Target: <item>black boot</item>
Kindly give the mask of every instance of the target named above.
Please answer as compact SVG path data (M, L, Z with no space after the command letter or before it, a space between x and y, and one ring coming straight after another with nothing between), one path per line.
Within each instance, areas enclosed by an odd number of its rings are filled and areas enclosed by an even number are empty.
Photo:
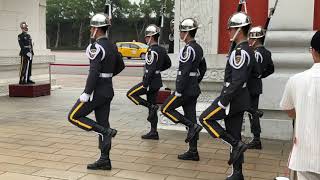
M186 143L190 142L190 140L194 138L202 129L203 127L197 124L193 124L189 126L188 127L188 131L187 138L185 140Z
M101 153L101 154L100 158L96 161L94 163L90 164L87 165L87 169L94 170L111 170L112 166L111 167L111 162L109 158L109 153Z
M200 160L199 156L198 151L192 152L194 151L189 150L188 151L182 154L178 155L178 159L183 160L187 160L198 161Z
M257 117L258 115L260 118L264 115L263 111L259 110L256 110Z
M142 139L146 139L159 140L159 136L157 131L154 131L152 130L146 134L141 136Z
M149 114L147 120L148 118L148 121L152 122L149 120L151 120L156 116L157 112L157 110L160 108L158 107L160 106L156 105L151 104L149 108Z
M248 149L262 149L262 144L260 138L256 137L254 137L250 143L248 145Z
M197 145L198 135L200 134L196 134L196 136L192 139L191 140L189 143L189 150L186 152L182 154L178 155L178 159L185 160L199 161L200 160L199 155L197 149Z
M248 145L239 140L237 140L230 135L231 134L226 133L222 135L221 134L221 139L222 139L227 142L232 146L232 150L230 154L230 159L228 161L229 166L239 159L240 156L247 150L248 146Z
M236 160L238 160L241 155L248 149L248 145L244 143L241 141L239 141L237 145L238 146L232 147L232 151L230 155L230 158L228 162L229 165L233 164Z
M27 84L35 84L35 82L29 79L27 80Z
M244 177L242 171L242 162L240 161L238 161L234 163L233 166L233 170L231 175L226 178L226 180L244 180Z

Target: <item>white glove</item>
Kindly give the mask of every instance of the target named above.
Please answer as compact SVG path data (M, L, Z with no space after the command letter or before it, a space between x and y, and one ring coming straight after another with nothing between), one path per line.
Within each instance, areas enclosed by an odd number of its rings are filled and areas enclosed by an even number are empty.
M30 58L32 58L32 55L29 51L26 55Z
M230 111L230 103L226 106L222 105L222 104L219 100L218 105L219 106L223 109L225 110L225 114L228 115Z
M143 88L147 90L148 92L149 90L149 85L148 87L144 87L143 85Z
M175 96L180 97L182 96L182 94L177 92L175 92Z
M90 95L85 93L84 94L83 92L79 98L80 102L88 102L88 101L90 97Z

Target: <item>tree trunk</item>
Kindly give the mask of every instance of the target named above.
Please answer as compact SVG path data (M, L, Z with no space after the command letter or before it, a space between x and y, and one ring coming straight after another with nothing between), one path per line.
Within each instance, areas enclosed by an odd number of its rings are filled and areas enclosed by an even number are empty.
M47 45L46 43L46 48L49 48L49 50L51 46L50 42L51 43L50 39L51 40L48 34L46 34L46 41Z
M78 48L81 48L82 44L83 34L83 23L81 20L80 25L79 31L78 42Z
M136 23L134 23L134 25L136 33L136 41L138 41L139 43L140 39L139 35L138 24Z
M54 47L57 48L59 44L60 34L60 22L58 22L57 25L56 40L55 45Z

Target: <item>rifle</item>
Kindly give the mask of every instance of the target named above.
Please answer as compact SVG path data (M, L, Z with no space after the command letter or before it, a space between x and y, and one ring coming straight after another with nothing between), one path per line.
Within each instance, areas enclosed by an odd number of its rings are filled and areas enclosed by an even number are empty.
M237 8L237 12L240 12L242 9L243 3L245 5L244 9L245 7L245 11L247 14L246 1L244 0L239 0L239 3ZM233 40L232 42L229 49L228 54L229 57L231 53L232 52L236 45L236 44Z
M112 15L112 7L111 3L108 2L111 0L106 0L105 5L104 13L107 14L109 19L110 19L110 23L111 23ZM107 32L107 36L109 39L110 32L110 28L108 28Z
M111 22L112 16L112 10L111 3L109 3L109 0L106 0L105 4L105 8L104 13L107 14Z
M269 23L272 16L273 16L277 6L278 2L278 0L276 0L275 3L274 7L269 9L271 10L270 11L266 22L264 28L266 32L268 29ZM262 39L262 44L266 43L265 42L265 35Z
M164 22L164 16L166 8L166 4L167 0L165 0L161 7L161 11L159 19L158 26L160 29L160 35L158 40L159 44L162 42L163 42L162 39L163 32Z

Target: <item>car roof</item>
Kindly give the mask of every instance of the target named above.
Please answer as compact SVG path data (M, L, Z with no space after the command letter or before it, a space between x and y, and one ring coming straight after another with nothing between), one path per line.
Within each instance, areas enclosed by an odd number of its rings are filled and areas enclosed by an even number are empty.
M118 42L115 44L126 44L124 43L133 44L145 44L141 42Z

